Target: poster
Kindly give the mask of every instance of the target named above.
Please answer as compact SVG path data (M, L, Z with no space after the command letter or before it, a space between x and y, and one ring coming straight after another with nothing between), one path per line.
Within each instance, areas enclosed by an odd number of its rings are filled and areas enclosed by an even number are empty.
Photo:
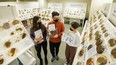
M50 24L49 26L49 30L52 31L57 30L55 28L55 24Z
M43 38L42 32L41 29L38 30L33 33L35 33L35 37L37 38L41 38L39 37Z
M69 33L64 33L62 36L62 41L70 45L70 44L74 44L75 42L75 37L73 36Z

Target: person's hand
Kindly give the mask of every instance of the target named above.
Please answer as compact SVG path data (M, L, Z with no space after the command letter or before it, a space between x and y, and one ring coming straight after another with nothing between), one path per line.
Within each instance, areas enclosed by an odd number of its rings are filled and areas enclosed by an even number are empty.
M34 43L37 43L37 41L34 37L34 41L33 39Z
M35 38L34 41L36 44L39 44L43 42L45 40L41 38Z
M48 30L47 28L47 32L50 32L49 28Z
M42 43L44 40L45 39L40 39L42 40L37 43Z
M57 34L52 37L57 38L58 38L58 34Z
M0 58L1 57L4 55L0 54Z
M40 38L35 38L36 41L39 42L42 40L42 37L38 37Z

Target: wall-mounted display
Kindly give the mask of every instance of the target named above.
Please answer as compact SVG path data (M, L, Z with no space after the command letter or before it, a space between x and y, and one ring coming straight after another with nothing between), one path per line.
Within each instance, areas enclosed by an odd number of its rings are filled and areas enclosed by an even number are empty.
M66 17L73 18L84 19L85 17L87 4L85 3L67 3L66 2L64 11L63 16Z
M62 12L62 3L48 3L48 9L50 9L54 11Z
M16 2L16 0L0 0L0 2Z
M115 55L116 57L116 35L114 30L116 30L116 29L110 22L103 14L101 11L98 11L92 15L92 19L91 21L91 17L89 21L86 22L86 23L81 36L82 36L82 45L85 49L86 51L84 56L84 60L79 62L83 63L83 65L103 65L101 64L106 65L110 65L115 64L116 59ZM78 55L76 55L80 52L76 52L76 54L75 59L77 60L74 60L73 64L76 65L78 63L79 59ZM77 51L80 51L78 47ZM81 56L81 53L80 54Z
M21 9L17 10L18 14L18 18L21 20L24 20L32 18L36 15L38 15L39 9L37 8L29 8L25 9Z
M0 38L0 65L6 65L13 61L14 60L23 53L34 45L34 44L30 37L28 33L21 22L18 20L10 20L8 21L0 22L0 27L4 28L0 30L0 35L1 33Z

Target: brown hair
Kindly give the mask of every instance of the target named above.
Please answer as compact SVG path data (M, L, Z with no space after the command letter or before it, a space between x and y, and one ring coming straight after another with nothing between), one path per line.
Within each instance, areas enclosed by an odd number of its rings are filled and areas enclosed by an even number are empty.
M38 16L34 16L33 19L33 24L32 28L33 32L39 29L38 22L37 22L39 18L40 20L40 17Z

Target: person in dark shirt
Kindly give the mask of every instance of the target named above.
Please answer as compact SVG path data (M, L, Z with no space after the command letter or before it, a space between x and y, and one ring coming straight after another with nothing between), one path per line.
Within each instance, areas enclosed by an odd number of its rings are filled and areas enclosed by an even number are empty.
M47 32L46 28L41 22L41 18L38 16L34 16L33 21L33 25L30 30L30 36L33 40L35 44L35 48L37 52L37 55L40 60L40 65L43 65L43 61L41 55L41 47L42 47L44 52L45 58L45 65L48 65L47 54L47 39L46 41ZM40 30L41 29L43 37L44 38L36 38L34 32L38 30Z

